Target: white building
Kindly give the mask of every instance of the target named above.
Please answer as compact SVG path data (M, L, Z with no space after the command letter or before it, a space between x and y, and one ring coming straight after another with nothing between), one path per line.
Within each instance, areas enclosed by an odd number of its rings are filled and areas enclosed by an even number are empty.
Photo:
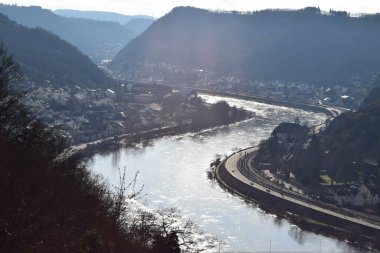
M352 188L343 190L339 190L335 193L333 198L335 202L339 205L344 205L363 206L370 205L374 206L380 203L380 198L379 191L372 191L367 188L364 184L362 184L357 188Z

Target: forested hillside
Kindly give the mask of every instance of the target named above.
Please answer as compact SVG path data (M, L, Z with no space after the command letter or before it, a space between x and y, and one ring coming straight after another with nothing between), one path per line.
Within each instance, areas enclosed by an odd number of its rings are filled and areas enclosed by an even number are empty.
M57 36L40 28L27 28L12 21L0 13L0 42L3 43L14 56L17 61L21 64L21 69L25 75L35 81L39 82L48 80L54 84L64 85L93 84L107 85L112 81L86 56L76 48Z
M380 170L379 166L380 158L380 133L379 129L380 121L380 92L376 95L372 95L371 101L356 111L349 111L342 114L328 122L326 129L319 132L315 132L311 129L293 123L283 123L273 131L269 139L260 144L260 149L256 158L256 163L267 162L273 163L284 171L290 171L295 174L303 185L310 187L315 187L318 183L322 182L320 175L325 174L336 183L343 184L356 184L365 183L369 188L380 189ZM306 132L302 133L298 128L305 128ZM283 128L284 124L289 128ZM296 134L292 133L296 129Z
M117 55L112 63L111 68L125 74L146 69L153 69L160 64L168 69L178 67L187 71L198 69L215 72L218 76L227 76L231 75L245 79L266 80L297 81L320 85L333 84L346 84L349 79L358 77L362 80L366 80L380 69L380 15L353 17L344 12L321 13L320 9L310 8L295 11L283 10L268 10L255 12L247 14L215 12L189 7L177 7L156 22L140 36L132 41ZM165 74L165 68L161 69Z
M115 22L100 21L87 19L62 17L40 7L26 7L6 5L0 5L0 13L2 13L18 23L31 28L40 27L53 33L77 47L84 53L92 58L95 63L105 59L111 59L117 54L119 50L125 46L134 35L132 31L120 24Z

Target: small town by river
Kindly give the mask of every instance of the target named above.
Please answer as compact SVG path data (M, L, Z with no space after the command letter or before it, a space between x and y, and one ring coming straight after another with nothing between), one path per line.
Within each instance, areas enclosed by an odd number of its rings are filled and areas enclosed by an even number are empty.
M227 155L241 148L257 145L263 139L267 138L276 125L284 121L293 121L296 117L310 125L316 125L322 123L326 119L325 115L301 110L230 98L226 98L215 96L203 95L204 99L210 103L214 103L222 99L233 105L255 112L255 118L229 126L221 127L205 131L177 136L162 137L143 144L139 144L132 148L124 148L108 154L99 154L92 157L87 164L96 173L100 174L112 184L117 186L119 179L119 168L126 168L128 175L132 178L136 171L140 172L138 183L144 186L143 193L147 195L140 202L152 208L167 207L177 207L185 217L191 218L207 233L214 235L225 242L221 247L221 251L297 251L330 252L355 252L346 243L330 238L301 230L287 221L265 212L255 205L225 191L215 182L208 180L206 172L210 163L214 159L216 154Z

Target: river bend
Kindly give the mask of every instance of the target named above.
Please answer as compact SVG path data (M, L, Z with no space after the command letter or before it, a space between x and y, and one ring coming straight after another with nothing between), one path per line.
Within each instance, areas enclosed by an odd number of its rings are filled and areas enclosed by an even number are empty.
M256 145L262 140L268 137L275 126L284 121L293 121L296 117L310 125L317 125L326 119L325 115L301 110L236 99L202 95L211 104L223 99L230 104L255 112L255 118L226 127L221 127L197 133L158 138L144 145L140 144L133 148L124 148L105 155L95 155L89 162L89 167L95 172L100 174L112 184L117 184L119 175L117 169L127 167L127 173L132 176L136 171L140 172L139 183L144 185L144 191L147 195L143 201L152 207L178 207L184 215L191 218L201 226L205 232L212 234L225 242L221 250L248 251L258 251L262 250L283 251L295 250L300 251L347 252L352 250L343 242L323 236L301 230L287 221L279 219L273 215L265 213L253 204L247 203L238 196L234 196L220 188L218 184L208 180L206 171L215 154L229 154L240 148Z

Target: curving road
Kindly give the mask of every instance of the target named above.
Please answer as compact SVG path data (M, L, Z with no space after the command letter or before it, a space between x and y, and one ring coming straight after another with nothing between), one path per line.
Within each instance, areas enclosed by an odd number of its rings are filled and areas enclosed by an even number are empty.
M333 205L311 198L307 196L290 190L273 183L262 176L256 169L252 167L251 162L258 147L254 147L246 149L237 152L228 157L225 163L225 168L230 174L241 182L259 190L283 199L287 201L292 202L298 205L313 209L319 212L327 214L365 226L376 229L380 231L380 217L369 215L351 210L337 207Z

